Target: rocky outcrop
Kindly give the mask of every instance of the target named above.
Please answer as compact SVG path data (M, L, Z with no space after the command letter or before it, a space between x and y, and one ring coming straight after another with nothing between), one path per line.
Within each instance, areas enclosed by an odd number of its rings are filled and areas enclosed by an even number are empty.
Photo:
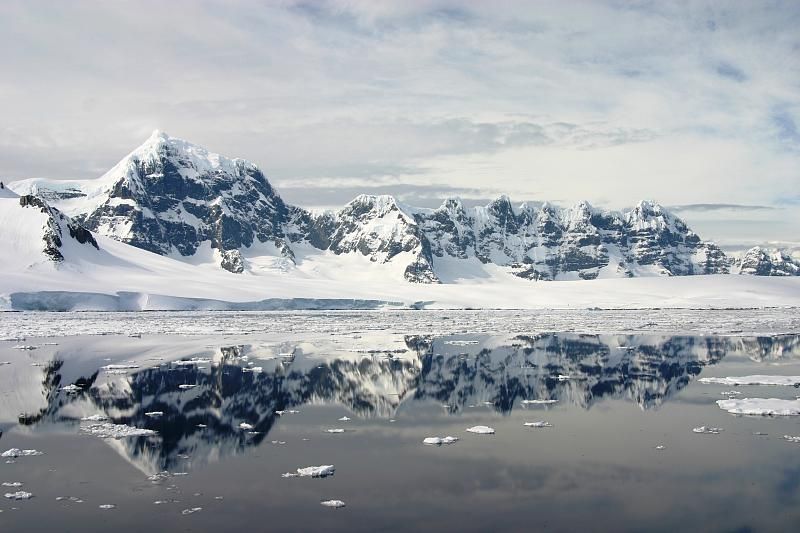
M64 243L65 233L68 233L69 237L81 244L88 244L99 250L97 242L91 232L56 209L52 207L42 198L31 195L24 195L19 198L20 207L38 209L47 216L46 222L43 228L43 240L45 245L42 251L51 261L60 262L65 259L61 249Z

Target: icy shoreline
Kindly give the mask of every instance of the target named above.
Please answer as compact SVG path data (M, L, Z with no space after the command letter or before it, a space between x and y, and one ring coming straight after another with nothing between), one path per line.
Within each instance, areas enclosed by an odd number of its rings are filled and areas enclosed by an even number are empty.
M408 310L386 309L363 311L355 310L243 312L226 311L130 312L96 312L92 311L59 313L39 312L0 313L0 338L20 343L25 338L106 334L134 335L149 334L205 335L211 332L240 335L297 332L328 334L344 331L378 331L401 334L455 334L467 332L474 334L555 332L627 334L636 333L702 334L732 336L795 334L800 332L800 313L795 307L735 310L680 309L600 310Z

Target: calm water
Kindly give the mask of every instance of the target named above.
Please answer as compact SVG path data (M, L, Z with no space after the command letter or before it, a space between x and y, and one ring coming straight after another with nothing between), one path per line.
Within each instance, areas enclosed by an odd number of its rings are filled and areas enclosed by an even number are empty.
M28 490L35 497L24 501L0 500L0 531L126 531L191 530L304 531L313 529L354 531L456 530L461 531L797 531L800 527L800 445L784 440L783 435L800 435L800 417L746 417L729 415L715 404L732 387L700 384L698 376L800 375L800 336L714 337L647 335L386 336L352 333L322 336L169 337L82 336L0 342L0 389L0 451L16 448L41 450L45 454L0 462L0 483L23 482L20 488L1 487L0 493ZM104 415L112 423L158 432L149 436L105 440L85 433L88 415ZM800 392L792 386L737 386L740 397L794 399ZM281 477L299 467L334 464L335 475L322 479ZM450 446L424 446L424 437L451 435L461 440ZM471 425L490 425L497 433L483 436L464 432ZM724 428L720 435L694 434L692 428L703 425ZM347 507L335 510L319 505L325 499L343 499ZM524 422L548 421L553 427L527 428ZM558 400L548 405L522 403L535 400ZM108 364L131 368L103 370ZM75 383L77 392L62 390Z

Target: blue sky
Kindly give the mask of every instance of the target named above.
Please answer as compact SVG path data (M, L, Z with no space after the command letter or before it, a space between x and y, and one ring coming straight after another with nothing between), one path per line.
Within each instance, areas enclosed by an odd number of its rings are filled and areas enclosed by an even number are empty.
M99 176L156 129L259 164L288 200L307 206L338 206L358 192L393 193L412 204L433 205L449 194L478 202L504 193L519 201L548 200L567 205L583 198L603 207L623 207L644 198L686 207L681 214L706 236L730 243L767 240L800 241L800 31L800 3L775 1L689 2L372 1L168 2L6 1L0 4L0 174L6 181L28 177L86 178Z

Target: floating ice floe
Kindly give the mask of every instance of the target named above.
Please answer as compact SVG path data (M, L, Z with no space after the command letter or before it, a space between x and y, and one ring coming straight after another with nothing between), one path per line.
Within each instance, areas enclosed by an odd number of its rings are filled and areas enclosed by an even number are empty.
M747 385L763 385L786 386L795 386L800 385L800 376L763 375L748 375L750 376L728 377L708 377L698 379L698 382L705 384L715 384L736 386Z
M345 433L345 429L341 428L332 428L324 430L326 433L335 434Z
M523 424L523 425L527 427L538 428L546 428L553 427L551 423L544 421L537 421L533 422L527 422Z
M194 508L189 508L185 509L180 513L183 515L189 515L198 512L202 510L202 507L192 507Z
M0 457L7 458L16 458L24 456L36 456L43 455L43 452L33 449L26 449L12 448L0 454Z
M800 436L796 436L784 435L783 438L788 441L794 443L800 444Z
M80 420L82 421L99 422L108 420L108 416L101 414L93 414L95 415L91 415L84 417L83 416Z
M251 430L255 427L254 426L248 423L243 422L239 424L239 428L243 430Z
M348 421L352 420L350 418L346 416L342 416L342 417L337 420L340 421Z
M15 500L25 500L33 498L33 494L29 492L23 491L18 491L11 493L5 493L4 496L5 498Z
M345 502L341 500L337 500L331 499L333 500L324 500L320 502L321 505L326 507L335 508L342 508L346 506Z
M286 473L281 476L285 478L301 477L323 478L334 475L335 470L334 465L323 465L319 466L313 466L298 468L295 473Z
M448 436L444 437L428 437L423 440L423 444L428 445L437 445L435 446L448 445L453 444L459 440L457 437Z
M466 429L467 432L478 434L495 434L495 429L490 427L481 425L477 425Z
M104 510L110 510L116 508L116 505L114 504L101 504L97 507Z
M716 402L719 407L732 414L771 416L793 416L800 415L800 400L788 400L772 398L745 398L741 399L735 399L719 400Z
M151 436L158 434L154 430L138 428L122 424L104 423L94 423L81 426L80 431L88 435L95 436L101 438L111 438L118 439L134 437Z
M553 404L559 401L555 399L534 399L532 400L523 400L520 402L524 405L544 405Z
M163 416L164 413L161 411L153 411L144 413L146 415L144 416L152 417L154 418Z
M723 431L723 429L714 427L706 426L699 426L701 427L696 427L691 430L695 433L702 434L718 434Z
M16 488L21 487L23 483L21 482L3 482L2 485L3 487Z

